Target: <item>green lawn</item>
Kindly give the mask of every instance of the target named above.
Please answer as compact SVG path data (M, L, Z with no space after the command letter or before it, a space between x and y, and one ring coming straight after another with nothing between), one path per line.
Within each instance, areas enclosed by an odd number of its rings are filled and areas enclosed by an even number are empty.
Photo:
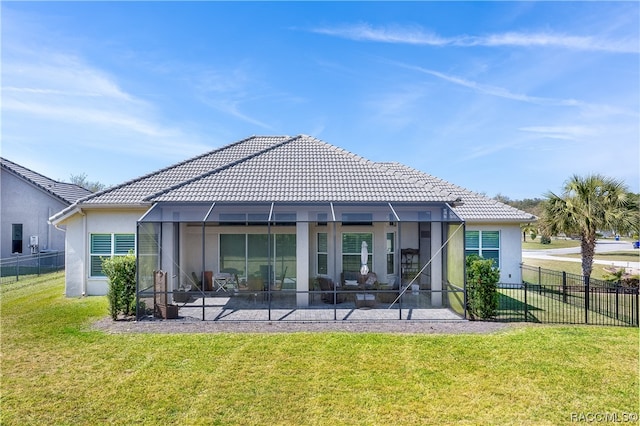
M89 323L107 314L106 298L67 299L63 297L63 276L58 274L1 286L2 388L1 425L110 424L250 425L254 424L309 425L497 424L554 425L571 423L573 413L637 413L639 397L639 329L619 327L521 325L493 335L410 335L327 333L260 334L111 334L88 330Z
M522 250L542 250L562 248L580 247L580 241L578 240L552 239L550 244L540 244L540 237L533 241L527 236L527 241L522 243Z
M575 262L543 259L527 258L523 258L523 264L528 266L539 267L550 270L557 271L563 271L571 274L582 275L582 268L580 262ZM591 277L597 279L603 279L605 275L605 271L602 269L603 265L598 265L594 264Z
M600 253L596 253L593 260L605 261L640 262L640 251L636 250L637 251L617 251ZM571 254L553 255L560 257L566 257L580 259L582 254L576 253L575 254Z

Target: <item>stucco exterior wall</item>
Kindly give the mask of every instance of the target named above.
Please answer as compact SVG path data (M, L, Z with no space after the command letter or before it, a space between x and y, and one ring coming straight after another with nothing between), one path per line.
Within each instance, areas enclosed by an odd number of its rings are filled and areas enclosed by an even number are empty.
M488 223L484 224L470 223L466 223L466 230L479 230L500 231L500 283L521 283L522 279L520 265L522 261L522 251L521 240L522 236L521 229L519 224L512 224Z
M76 214L64 222L67 231L66 272L66 296L73 297L88 295L106 295L108 288L108 282L106 277L90 277L89 241L92 233L136 233L136 221L145 213L146 209L124 210L117 210L97 209L95 210L85 210L80 214Z
M84 215L76 214L64 222L67 237L66 246L66 294L70 297L86 295L105 295L108 288L107 278L90 276L89 242L91 233L136 233L136 222L145 213L146 209L124 210L95 209L82 211ZM333 224L319 228L311 221L308 231L308 256L309 276L316 276L317 232L327 232L329 236L329 271L335 271L337 281L340 273L339 267L334 269L334 258L340 265L341 253L341 232L374 232L374 251L373 270L383 282L387 280L386 267L386 242L384 237L386 232L398 232L398 227L383 223L376 223L370 227L346 227L336 224L336 243L334 247ZM168 271L172 280L170 284L177 287L184 278L184 274L202 270L202 227L180 224L179 253L181 259L174 259L173 226L167 223L163 230L163 243L162 269ZM518 224L482 223L466 223L466 230L500 230L500 259L501 283L521 283L521 232ZM205 260L204 270L219 271L218 236L221 232L237 233L238 229L213 228L206 227ZM406 223L401 230L402 248L418 246L418 233L417 224ZM439 224L432 228L432 249L434 254L440 247ZM439 255L432 266L432 278L441 276ZM245 233L261 233L265 231L259 227L247 227L240 232ZM285 230L285 233L296 233L295 228ZM397 254L396 259L400 261L399 251L401 247L396 247Z
M38 236L40 250L55 250L62 251L65 247L65 237L64 232L57 229L52 225L48 224L48 217L68 206L65 202L48 193L29 182L3 169L0 176L0 257L4 258L11 257L12 247L12 224L23 224L23 238L22 251L24 255L30 254L29 241L29 236Z

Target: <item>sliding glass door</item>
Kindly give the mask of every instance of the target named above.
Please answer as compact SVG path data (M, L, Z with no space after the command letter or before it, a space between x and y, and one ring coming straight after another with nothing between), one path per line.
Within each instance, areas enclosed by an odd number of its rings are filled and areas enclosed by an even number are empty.
M237 274L239 278L247 280L251 278L260 278L265 282L281 282L284 276L286 282L295 284L296 268L296 234L220 234L220 271Z

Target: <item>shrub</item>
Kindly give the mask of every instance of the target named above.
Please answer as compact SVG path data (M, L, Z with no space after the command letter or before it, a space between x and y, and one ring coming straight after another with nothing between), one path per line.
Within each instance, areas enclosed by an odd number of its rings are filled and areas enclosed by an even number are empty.
M549 236L543 235L541 237L541 244L551 244L551 238Z
M476 255L471 255L466 258L467 298L467 307L471 319L489 319L496 316L498 307L498 298L497 285L500 276L499 269L495 267L492 259L484 259Z
M116 320L119 314L127 316L135 315L136 265L136 257L131 253L125 256L117 256L103 260L103 270L109 281L109 287L107 296L109 303L109 311L113 320Z

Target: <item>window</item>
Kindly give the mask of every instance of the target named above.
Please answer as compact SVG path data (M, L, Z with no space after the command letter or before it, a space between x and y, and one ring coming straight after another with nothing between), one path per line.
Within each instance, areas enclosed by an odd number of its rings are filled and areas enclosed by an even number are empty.
M104 277L105 275L102 269L103 258L126 255L131 251L135 252L135 234L91 234L90 239L90 276L95 277Z
M343 272L350 272L359 273L361 266L361 251L362 241L367 242L368 252L368 257L367 264L371 272L373 269L372 261L373 257L373 233L343 233L342 238L342 264Z
M292 280L296 275L296 234L271 234L271 248L269 244L269 234L220 234L220 252L219 265L220 271L233 273L242 278L255 277L260 277L266 282L270 279L280 279L283 275Z
M328 274L328 244L327 233L317 233L317 274Z
M500 231L466 231L465 236L466 255L476 254L486 259L493 259L495 267L499 267L500 249Z
M395 233L386 233L387 259L387 274L395 274Z
M22 253L23 251L22 247L23 247L23 224L12 224L12 253Z

